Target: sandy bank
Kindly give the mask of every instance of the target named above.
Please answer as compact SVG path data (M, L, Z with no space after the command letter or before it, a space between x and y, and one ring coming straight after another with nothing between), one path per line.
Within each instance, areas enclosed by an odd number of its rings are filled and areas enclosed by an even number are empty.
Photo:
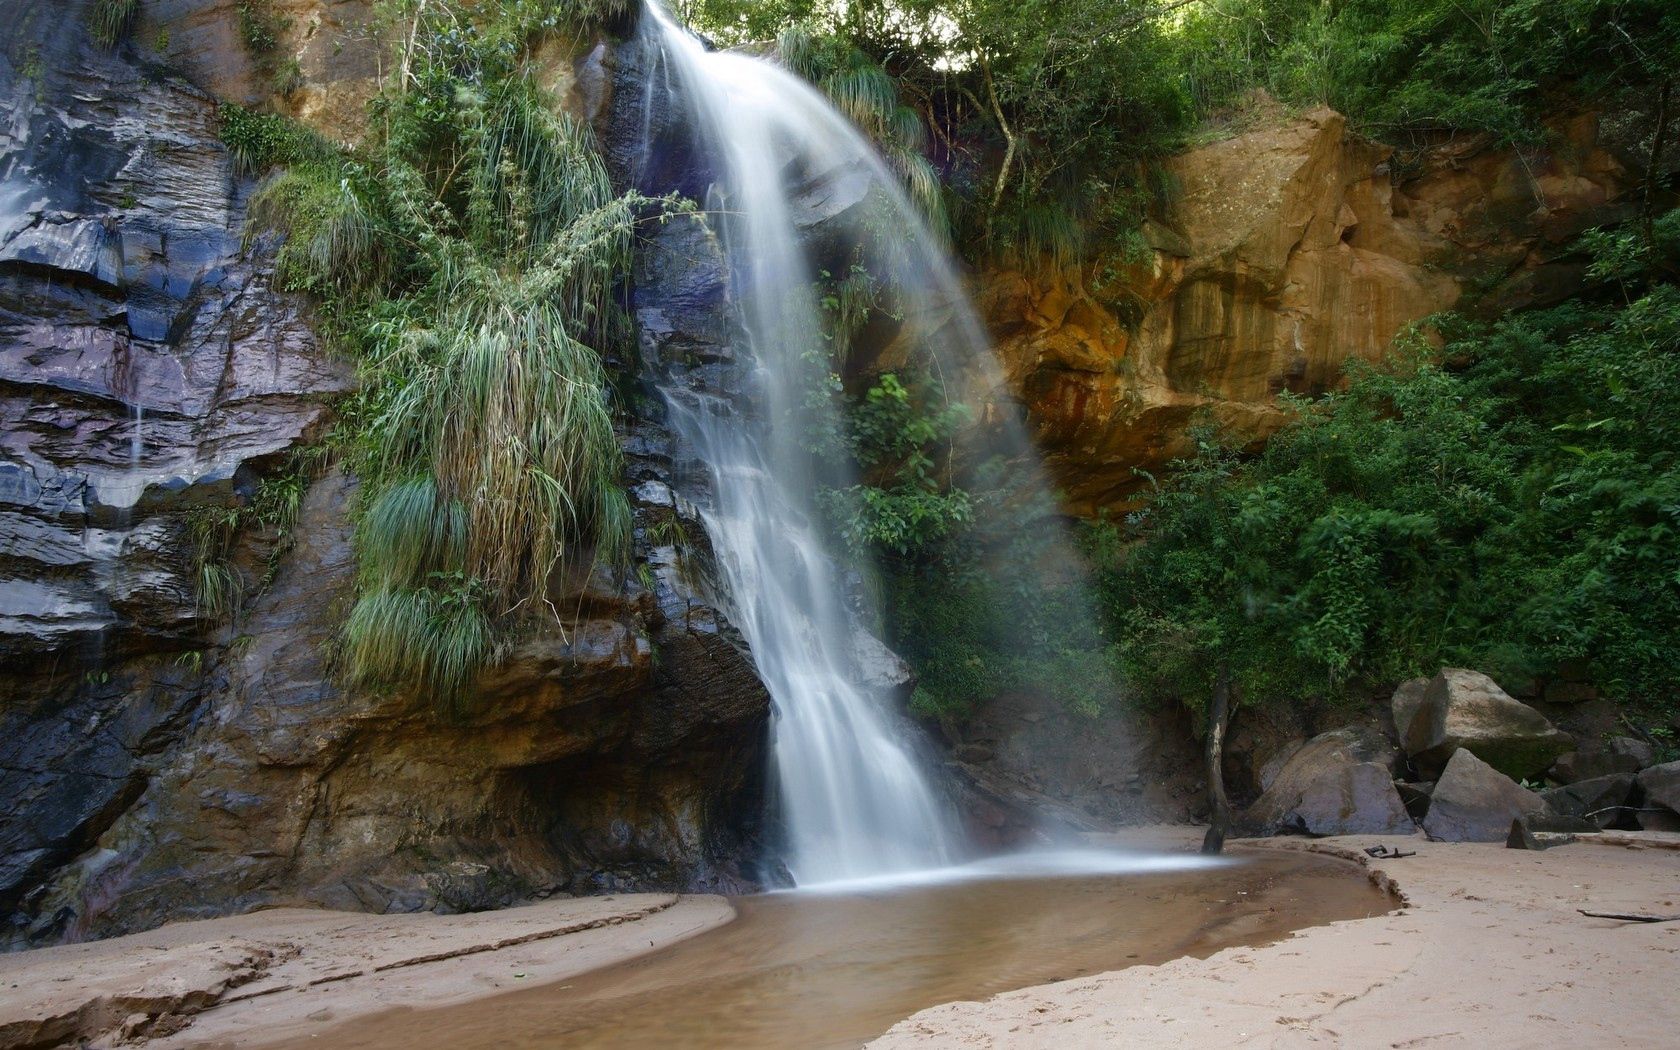
M1460 1046L1525 1048L1543 1045L1673 1047L1680 1032L1680 923L1640 924L1584 917L1577 910L1680 914L1680 854L1673 837L1629 835L1534 853L1485 844L1454 844L1371 837L1236 843L1235 849L1316 849L1349 853L1384 840L1418 852L1413 858L1367 862L1375 876L1393 880L1407 906L1387 915L1311 928L1280 942L1028 988L979 1002L953 1003L919 1012L870 1045L875 1050L938 1047L1063 1048L1109 1046Z
M558 900L504 911L453 916L422 914L380 916L306 909L275 909L234 917L174 924L148 933L0 956L0 1048L46 1046L89 1038L103 1045L145 1035L158 1047L244 1045L281 1039L298 1031L403 1005L441 1006L476 999L531 982L558 980L648 953L729 921L734 911L723 897L640 894Z

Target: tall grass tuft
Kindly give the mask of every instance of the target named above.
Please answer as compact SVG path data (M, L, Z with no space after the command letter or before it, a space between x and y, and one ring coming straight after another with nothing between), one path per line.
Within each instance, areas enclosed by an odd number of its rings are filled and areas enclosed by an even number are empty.
M358 596L344 630L350 676L363 684L418 688L446 708L460 708L479 669L497 658L506 631L523 616L547 612L552 584L593 562L623 563L629 549L630 515L600 349L629 331L616 291L628 267L641 198L618 198L587 131L560 114L518 63L504 69L506 51L463 56L447 30L419 45L404 84L380 98L382 138L353 153L307 157L264 185L252 204L253 223L286 232L278 267L288 286L316 293L359 358L362 388L352 409L355 467L365 481L358 530Z
M90 12L90 29L95 40L101 47L112 48L126 36L139 9L139 0L96 0Z

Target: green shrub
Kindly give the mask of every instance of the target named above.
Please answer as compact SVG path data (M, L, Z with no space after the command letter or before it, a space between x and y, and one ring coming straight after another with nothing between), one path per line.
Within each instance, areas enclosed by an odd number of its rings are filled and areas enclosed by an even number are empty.
M1131 547L1109 561L1105 588L1129 678L1156 695L1201 703L1219 666L1228 667L1245 702L1265 704L1332 698L1448 665L1474 666L1510 683L1572 670L1586 673L1613 697L1662 706L1680 694L1680 656L1670 643L1680 623L1680 289L1659 282L1480 325L1443 320L1450 340L1439 352L1418 340L1385 368L1354 365L1347 390L1295 404L1296 418L1255 458L1245 458L1203 432L1196 455L1181 465L1124 530Z
M258 112L233 103L223 102L218 109L221 141L227 146L237 174L256 174L278 165L295 164L318 158L332 164L335 152L315 135L280 114Z
M1224 118L1262 87L1293 107L1329 103L1373 136L1406 145L1443 133L1486 132L1502 143L1539 144L1544 113L1588 103L1625 108L1636 93L1651 93L1680 69L1680 8L1666 0L1210 0L1188 6L1168 0L905 0L890 4L845 3L840 0L698 0L684 7L699 26L728 43L778 40L785 62L816 84L873 136L911 181L938 179L945 192L918 186L919 199L938 200L957 219L959 244L1033 265L1090 262L1136 246L1136 230L1162 196L1152 161L1183 144L1208 118Z

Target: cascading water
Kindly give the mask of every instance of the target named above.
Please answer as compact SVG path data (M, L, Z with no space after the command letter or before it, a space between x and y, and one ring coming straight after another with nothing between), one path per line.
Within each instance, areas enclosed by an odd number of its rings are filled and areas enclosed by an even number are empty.
M939 239L930 230L868 140L815 89L780 66L745 54L709 51L652 1L637 30L657 57L644 72L643 91L662 93L676 108L708 170L707 210L729 258L753 370L730 406L666 384L671 421L712 473L714 500L703 512L734 615L778 710L772 752L792 875L802 886L949 865L965 851L953 814L882 696L864 686L852 655L854 627L842 575L813 504L819 466L801 444L799 430L815 425L809 379L813 360L826 375L831 351L815 286L823 267L856 263L890 292L897 342L914 347L958 394L986 399L1002 387L990 346ZM1005 411L969 436L971 459L1006 458L1026 490L1044 492L1036 459L1013 417ZM739 408L750 401L760 410L750 423ZM644 96L644 121L654 111Z
M666 85L673 73L688 115L716 160L713 202L740 290L756 389L765 410L765 426L754 426L716 405L670 397L672 423L712 471L715 499L703 516L729 592L732 617L749 643L759 671L778 708L772 753L788 838L787 868L802 885L948 864L960 853L951 815L901 731L896 733L881 698L863 686L851 655L852 625L837 563L827 548L811 502L811 465L790 434L777 432L777 424L794 416L801 397L799 363L823 348L821 319L812 286L816 278L791 211L784 169L790 155L820 166L842 165L870 155L868 146L803 83L775 66L740 55L709 52L650 3L642 31L657 34Z

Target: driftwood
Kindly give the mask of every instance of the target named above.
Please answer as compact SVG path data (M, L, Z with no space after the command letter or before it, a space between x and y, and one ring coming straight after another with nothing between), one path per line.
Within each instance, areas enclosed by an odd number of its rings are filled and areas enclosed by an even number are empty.
M1583 916L1642 923L1657 923L1675 921L1680 921L1680 915L1659 915L1640 913L1610 913L1596 912L1578 909Z
M1417 851L1402 851L1397 848L1392 848L1384 844L1363 849L1367 855L1375 859L1400 859L1415 856Z

